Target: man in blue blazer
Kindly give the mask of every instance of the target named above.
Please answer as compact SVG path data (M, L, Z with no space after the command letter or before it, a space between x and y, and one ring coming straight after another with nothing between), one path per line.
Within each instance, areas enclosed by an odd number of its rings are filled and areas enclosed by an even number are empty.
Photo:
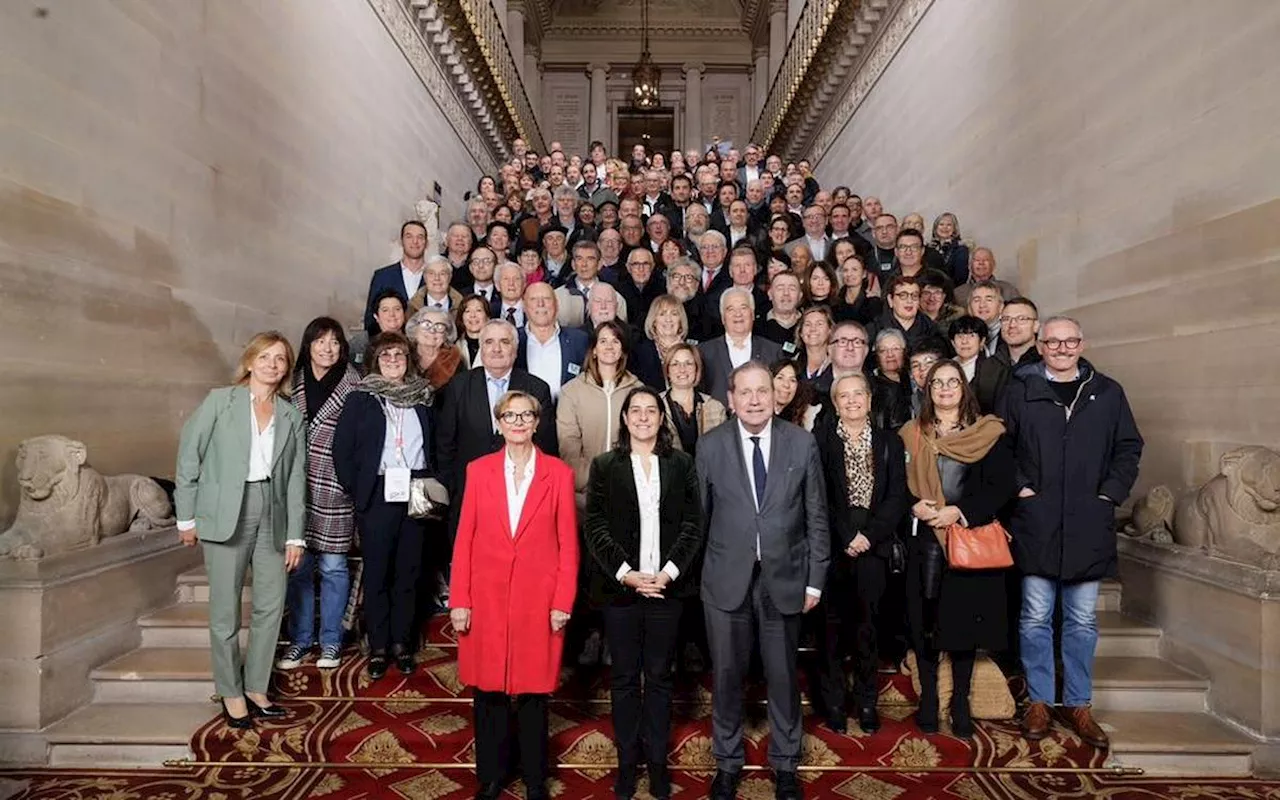
M583 329L560 326L557 321L558 309L557 292L543 281L529 285L524 294L524 303L527 319L526 326L520 330L516 362L516 366L545 381L549 386L553 400L557 400L561 387L579 374L585 365L589 336Z
M430 240L425 225L417 220L409 220L402 224L400 235L403 253L401 261L375 270L371 279L363 322L366 330L370 336L376 335L380 330L375 320L375 299L382 290L392 288L403 293L406 302L415 295L422 285L426 251Z

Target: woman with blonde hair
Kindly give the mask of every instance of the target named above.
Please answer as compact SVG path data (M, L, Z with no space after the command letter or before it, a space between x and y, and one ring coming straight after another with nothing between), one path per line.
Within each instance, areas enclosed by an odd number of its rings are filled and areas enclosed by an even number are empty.
M683 342L671 348L665 366L666 382L669 388L661 394L665 412L666 423L673 434L674 446L692 455L696 455L696 444L701 435L722 423L728 418L725 406L713 397L695 390L702 377L702 358L696 346Z
M934 267L940 270L957 286L965 284L969 278L969 264L970 252L968 246L962 242L957 216L950 212L944 212L937 217L933 223L931 239L925 250L924 263L926 267Z
M231 386L212 390L182 429L176 466L175 508L182 544L191 547L201 543L210 587L209 623L214 681L227 725L238 730L252 728L252 717L281 717L288 713L268 699L267 694L286 593L286 573L298 567L305 552L304 524L306 493L306 435L302 413L288 401L295 352L280 332L271 331L255 335L242 354ZM254 575L251 599L252 615L247 656L242 659L239 645L242 588L250 565Z
M660 391L666 386L665 365L673 348L687 340L689 333L688 318L682 302L671 294L664 294L654 299L650 306L644 322L644 339L637 344L631 357L633 365L632 370L642 382Z

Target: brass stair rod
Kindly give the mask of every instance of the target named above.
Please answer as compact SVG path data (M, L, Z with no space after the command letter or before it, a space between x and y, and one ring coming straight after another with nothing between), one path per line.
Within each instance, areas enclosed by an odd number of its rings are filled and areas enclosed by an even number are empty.
M411 704L426 705L435 703L446 704L470 704L474 700L470 697L429 698L423 697L380 697L358 696L290 696L275 698L278 703L287 704L294 701L301 702L332 703L342 702L386 704ZM609 705L612 701L608 698L583 698L579 699L553 696L548 701L556 705ZM697 700L673 698L671 702L673 706L688 707L711 707L712 700ZM878 703L876 707L897 708L914 708L916 703ZM744 701L750 705L767 705L766 699ZM801 706L811 706L811 701L802 698ZM218 702L218 698L214 697L211 702Z
M798 772L940 774L1090 774L1120 776L1140 776L1145 774L1142 768L1119 766L1090 768L1038 767L947 767L866 765L807 766L799 765ZM447 762L395 762L391 761L353 762L281 762L203 761L175 759L163 761L166 768L192 768L225 767L239 769L278 770L315 770L319 769L352 770L387 769L396 770L475 770L475 763ZM605 771L617 769L617 763L582 764L558 763L553 768L570 771ZM712 773L715 765L668 765L668 770ZM771 771L771 767L760 765L743 765L742 771Z

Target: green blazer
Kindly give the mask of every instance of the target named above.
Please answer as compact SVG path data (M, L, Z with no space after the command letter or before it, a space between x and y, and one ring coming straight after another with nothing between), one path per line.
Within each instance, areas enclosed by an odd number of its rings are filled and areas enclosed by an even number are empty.
M251 446L250 395L245 385L213 389L183 427L178 450L174 495L177 520L195 520L199 539L210 542L225 542L233 536L240 516ZM274 456L270 488L274 543L283 552L286 540L303 538L306 484L306 448L305 424L301 412L285 398L277 396L275 400Z

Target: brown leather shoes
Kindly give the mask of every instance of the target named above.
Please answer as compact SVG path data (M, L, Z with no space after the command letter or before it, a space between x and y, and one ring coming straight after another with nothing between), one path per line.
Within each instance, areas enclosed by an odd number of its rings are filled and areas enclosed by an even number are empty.
M1106 733L1092 716L1090 705L1089 706L1064 707L1064 712L1068 722L1084 742L1098 749L1107 749L1109 745L1109 739Z
M1033 702L1027 707L1022 720L1022 733L1024 738L1030 741L1038 741L1043 739L1048 735L1051 724L1051 716L1049 704L1040 702Z

